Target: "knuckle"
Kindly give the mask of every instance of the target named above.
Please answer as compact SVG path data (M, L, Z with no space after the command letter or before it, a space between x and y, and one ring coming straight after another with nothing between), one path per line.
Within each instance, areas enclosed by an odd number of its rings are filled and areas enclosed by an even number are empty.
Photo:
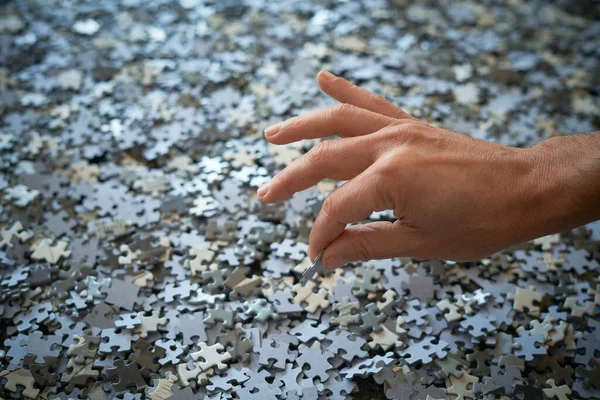
M415 159L414 151L410 148L404 147L390 152L378 160L373 171L373 179L377 182L378 186L383 188L382 193L386 193L390 196L395 197L394 193L410 190L417 190L422 183L419 179L421 175L418 169L418 163ZM397 199L392 202L397 203Z
M353 247L356 259L359 260L365 260L373 258L374 253L373 246L368 240L363 238L359 238L355 243L354 247Z
M330 150L331 150L332 142L331 140L322 140L315 145L314 148L318 153L324 153Z
M402 167L402 157L399 153L403 150L396 150L384 157L374 170L375 179L377 179L385 182L385 181L397 176L398 172Z
M355 107L352 105L348 103L342 103L332 108L334 109L332 111L334 118L345 118L349 116L353 113L355 112Z
M369 100L373 105L379 108L388 106L389 102L384 98L381 96L374 93L370 93Z
M409 134L415 135L413 134L418 134L419 131L420 133L420 127L421 127L419 123L411 120L408 120L396 126L398 127L397 129L399 133L410 135Z
M423 137L424 130L423 129L423 124L417 121L405 120L400 120L393 128L389 133L390 138L397 144L406 144L413 143L417 141Z
M329 153L331 149L331 143L328 141L323 141L318 143L308 152L304 158L305 162L309 165L312 166L321 164L324 161L330 156Z
M387 127L373 134L372 136L377 138L380 143L384 144L385 150L389 150L390 146L394 146L398 144L398 139L400 131L398 122L396 122L391 126Z
M305 126L306 120L301 116L296 116L286 121L286 122L282 128L282 130L296 130L301 129L304 124Z
M321 208L321 211L327 216L335 221L339 222L337 217L339 208L339 203L336 199L336 197L330 194L330 195L326 197Z
M293 168L288 167L283 170L273 178L270 184L271 187L275 187L279 186L280 187L287 188L290 184L290 183L294 181L295 175Z

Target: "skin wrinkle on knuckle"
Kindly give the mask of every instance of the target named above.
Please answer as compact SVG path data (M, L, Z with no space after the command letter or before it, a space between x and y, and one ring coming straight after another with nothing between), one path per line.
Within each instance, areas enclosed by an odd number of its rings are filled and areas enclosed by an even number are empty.
M283 170L273 178L272 183L275 183L276 187L281 187L284 193L286 198L291 197L295 192L293 188L303 185L300 180L305 180L308 174L310 176L316 175L322 179L325 177L322 172L320 167L327 158L327 146L326 141L317 144L307 153L300 157L299 162L294 162L289 166Z
M341 121L345 121L345 119L351 116L355 113L356 113L356 107L351 104L347 103L342 103L336 106L335 105L334 114L334 118L338 119Z
M407 124L407 123L411 121L405 118L394 118L394 121L389 125L393 127L398 126L399 126Z
M395 142L400 145L403 144L409 144L415 141L415 136L417 135L416 131L416 124L411 122L407 121L405 122L401 122L394 125L393 133L392 135Z
M389 107L390 103L384 98L381 96L374 93L368 92L366 93L369 93L368 98L369 102L373 104L376 108L385 108Z
M338 212L338 206L339 202L337 199L338 195L334 195L335 191L334 190L325 200L321 208L321 212L324 217L336 223L345 225L346 223L339 220L336 216Z
M356 239L353 244L352 249L356 260L367 260L373 257L375 254L373 245L370 243L368 239L363 236L358 235Z
M422 132L427 130L426 128L424 131L422 124L414 121L408 121L404 124L402 124L400 129L403 131L407 134L418 135L424 133Z
M360 137L360 141L355 142L357 153L369 161L369 167L377 163L377 162L394 148L394 144L387 137L378 137L372 134L373 135L367 135Z
M402 165L407 162L402 158L402 154L397 151L391 151L380 157L375 168L374 167L373 176L379 182L384 183L390 181L397 184L396 179L399 173L401 173Z
M370 212L378 212L387 209L389 204L391 204L390 200L387 196L387 191L386 189L388 180L384 177L380 175L376 172L370 172L368 179L371 183L364 182L361 188L361 192L366 194L370 197L368 201L371 208L374 208ZM370 190L371 186L377 188L376 190Z
M324 116L327 122L331 128L333 128L337 125L339 114L339 108L340 104L334 106L328 107L323 110Z
M280 195L286 199L289 198L295 194L295 188L299 186L300 182L298 182L298 175L296 170L287 168L280 173L279 179L276 184L278 186L271 188L275 193L279 187Z
M304 116L296 116L296 117L286 120L280 131L280 133L285 131L290 132L301 130L303 126L307 124L307 118Z
M307 168L301 172L298 170L291 172L287 183L288 187L293 188L304 187L304 183L308 180L311 181L316 180L320 181L325 178L325 175L322 168L314 168L314 164L309 164L305 161L303 161L304 165ZM295 193L295 191L291 194Z
M369 135L368 137L376 142L374 146L376 148L378 156L377 158L381 158L385 155L402 149L405 142L404 138L398 135L396 125L392 125L394 126L387 127L379 131L373 135Z
M403 163L409 163L403 159L394 171L389 172L390 176L389 179L396 184L386 192L388 197L387 200L392 204L390 208L394 210L394 214L399 220L395 221L403 226L408 226L413 227L405 220L411 213L414 214L416 210L414 208L419 205L411 203L416 198L413 196L405 196L406 192L412 194L416 192L414 186L416 182L411 177L411 173L409 168L403 167Z
M311 150L302 157L304 163L304 167L308 169L313 169L318 168L322 166L324 161L330 156L331 147L332 147L331 143L327 143L330 141L321 141L314 146Z

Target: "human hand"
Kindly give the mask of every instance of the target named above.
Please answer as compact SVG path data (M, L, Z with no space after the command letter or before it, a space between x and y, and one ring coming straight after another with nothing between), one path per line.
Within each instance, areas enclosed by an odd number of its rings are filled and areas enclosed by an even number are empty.
M348 181L327 196L315 221L309 238L309 255L312 259L324 248L323 265L331 270L351 261L407 256L419 259L435 258L462 261L480 259L512 245L547 234L565 225L556 211L564 202L555 185L549 184L553 160L538 146L526 149L509 147L477 139L436 127L414 118L384 99L322 70L317 79L321 89L342 104L307 113L267 128L264 135L271 144L282 145L301 140L338 135L339 139L322 141L279 173L258 191L260 200L269 203L280 202L326 178ZM366 219L372 212L393 209L396 221L346 225Z

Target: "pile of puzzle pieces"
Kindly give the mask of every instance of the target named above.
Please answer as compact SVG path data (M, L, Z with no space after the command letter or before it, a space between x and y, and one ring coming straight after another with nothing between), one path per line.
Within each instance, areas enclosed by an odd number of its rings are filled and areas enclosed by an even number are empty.
M460 2L384 0L368 1L265 1L135 0L50 2L35 0L14 0L0 6L0 397L39 399L405 399L600 399L600 223L542 238L473 263L395 259L356 263L334 271L323 271L303 286L298 279L311 262L307 257L308 233L323 200L338 183L325 181L279 205L264 205L256 199L256 189L317 141L275 147L261 137L264 126L334 102L319 92L313 77L325 67L383 95L416 116L437 125L503 144L526 146L555 135L598 130L599 120L599 8L580 0L559 5L544 1ZM392 220L392 212L373 213L369 220Z

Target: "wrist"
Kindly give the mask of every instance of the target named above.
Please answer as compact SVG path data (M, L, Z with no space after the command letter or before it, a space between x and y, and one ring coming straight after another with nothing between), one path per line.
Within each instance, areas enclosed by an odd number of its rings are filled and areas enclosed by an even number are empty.
M535 235L539 236L569 230L600 218L600 134L591 134L551 138L527 149L526 153L531 163L531 179L530 184L538 205L536 215Z

